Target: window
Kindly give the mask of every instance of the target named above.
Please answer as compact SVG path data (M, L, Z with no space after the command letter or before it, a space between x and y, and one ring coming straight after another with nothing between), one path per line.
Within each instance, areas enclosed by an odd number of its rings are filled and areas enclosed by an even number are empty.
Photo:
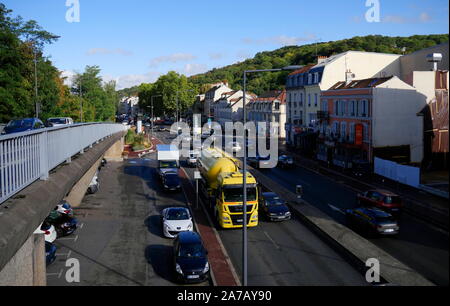
M355 138L355 123L351 123L350 125L349 132L349 138L350 142L354 142Z
M328 111L328 101L324 99L325 100L322 100L321 110L324 111Z
M339 111L338 109L339 105L339 101L337 100L335 100L334 103L334 113L337 117L339 115Z
M345 140L346 136L346 129L347 125L346 122L342 122L341 125L341 134L340 132L341 139Z
M308 94L308 106L311 107L311 94Z
M294 102L297 102L297 95L298 94L294 93Z
M318 105L318 95L319 94L315 93L314 100L315 107L319 106Z
M308 75L308 84L309 86L312 82L312 75L310 72Z
M275 110L280 110L280 103L279 102L275 102Z
M356 115L356 111L355 102L353 99L352 101L350 101L349 111L349 115L353 117Z
M369 142L369 128L368 124L363 124L363 138L364 142Z

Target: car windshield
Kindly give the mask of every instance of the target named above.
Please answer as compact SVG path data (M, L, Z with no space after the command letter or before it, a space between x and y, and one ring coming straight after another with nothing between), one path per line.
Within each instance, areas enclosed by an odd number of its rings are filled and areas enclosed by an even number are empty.
M66 119L60 118L52 118L48 120L50 123L59 124L66 124Z
M167 216L167 220L187 220L189 219L189 215L186 209L171 209L170 211L169 209Z
M204 249L202 245L198 243L194 244L182 244L179 250L179 257L190 258L195 258L204 257Z
M24 128L31 127L33 123L33 120L31 119L26 119L22 120L14 120L10 121L7 125L8 128L18 128L22 127Z
M178 166L176 161L161 161L160 164L160 168L177 168L177 166Z
M398 196L386 196L385 199L385 203L388 204L400 204L401 202L401 198Z
M242 187L240 188L229 188L223 189L224 198L225 202L242 202L243 200L243 189ZM254 187L250 187L252 188L247 188L247 201L255 201L256 199L256 188Z
M265 201L268 207L269 206L280 206L285 204L285 202L281 199L278 197L267 197Z

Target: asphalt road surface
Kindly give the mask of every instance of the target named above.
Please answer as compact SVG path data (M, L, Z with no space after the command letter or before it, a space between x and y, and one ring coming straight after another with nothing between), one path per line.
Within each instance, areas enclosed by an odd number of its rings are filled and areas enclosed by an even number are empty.
M159 217L162 210L167 207L178 206L185 206L185 199L183 193L169 194L163 192L155 172L156 161L148 158L128 160L122 163L116 162L110 162L99 173L100 190L95 195L86 195L81 206L75 209L75 213L80 222L81 227L71 236L55 241L58 248L56 261L47 268L47 281L50 286L80 285L87 286L166 286L179 285L172 282L172 240L163 237ZM67 258L77 258L80 263L80 283L68 283L65 276L69 268L65 265Z
M291 221L280 223L271 223L260 221L258 227L249 229L248 234L248 286L294 286L303 285L318 286L335 285L333 286L347 285L362 286L367 284L364 277L338 254L294 217ZM238 274L241 278L242 265L242 233L241 229L233 230L224 230L218 229L219 235ZM169 133L159 133L155 135L166 144L173 140ZM193 178L194 168L186 168L188 175Z

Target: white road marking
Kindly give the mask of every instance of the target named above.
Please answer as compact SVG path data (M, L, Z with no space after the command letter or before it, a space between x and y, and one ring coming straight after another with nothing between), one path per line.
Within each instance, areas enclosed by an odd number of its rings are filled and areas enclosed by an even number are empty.
M59 273L46 273L47 276L58 276L56 277L60 278L63 272L63 269L61 269Z
M281 249L276 243L269 235L265 230L264 233L266 236L279 251Z
M341 209L331 204L328 204L329 207L335 211L336 211L344 215L345 215L345 212Z
M80 227L79 225L79 229L82 229L84 225L84 223L81 223Z

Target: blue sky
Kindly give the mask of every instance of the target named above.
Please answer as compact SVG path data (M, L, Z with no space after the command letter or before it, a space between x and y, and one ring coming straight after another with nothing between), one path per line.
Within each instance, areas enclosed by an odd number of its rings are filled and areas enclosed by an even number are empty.
M172 70L189 75L234 63L253 56L258 52L276 49L285 45L300 45L373 34L393 36L405 36L417 34L435 34L448 33L448 0L378 0L380 4L381 21L372 23L366 21L366 0L324 0L320 1L286 0L234 0L224 1L202 0L78 0L80 5L80 22L70 23L66 21L66 0L0 0L17 15L21 15L25 20L34 19L47 30L62 37L57 42L45 48L46 54L50 56L58 68L69 75L75 71L82 71L86 65L100 65L105 80L116 79L120 88L153 81L160 75Z

